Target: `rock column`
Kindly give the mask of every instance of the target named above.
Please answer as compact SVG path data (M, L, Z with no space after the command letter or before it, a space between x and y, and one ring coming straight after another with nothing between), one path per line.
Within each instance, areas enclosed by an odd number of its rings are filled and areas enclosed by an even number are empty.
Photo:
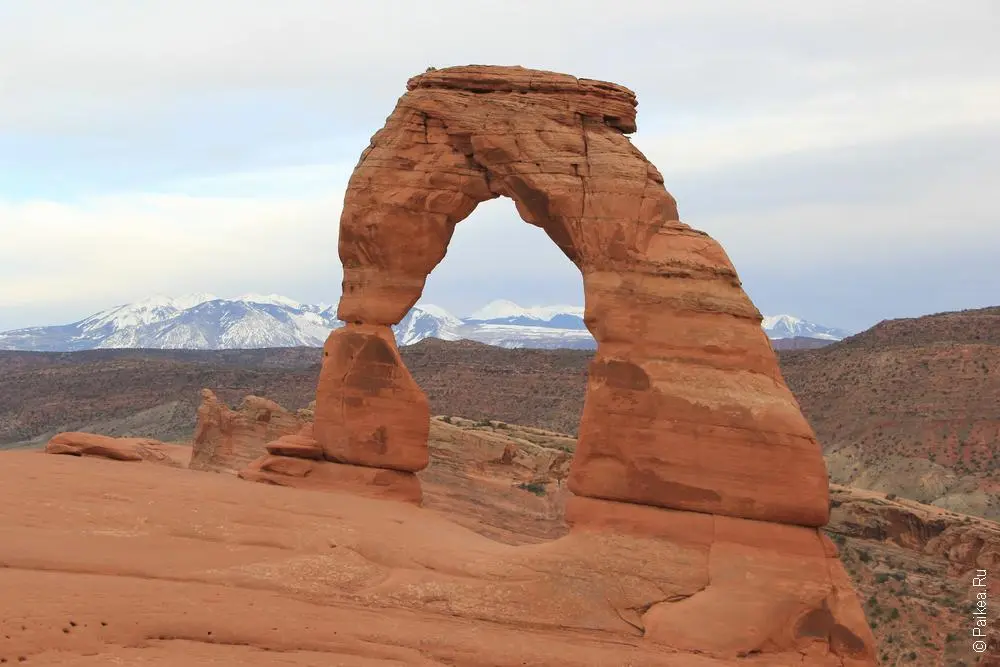
M313 433L327 461L390 469L412 473L424 469L428 464L429 402L402 362L389 325L349 324L331 333L325 345L323 363L318 386Z

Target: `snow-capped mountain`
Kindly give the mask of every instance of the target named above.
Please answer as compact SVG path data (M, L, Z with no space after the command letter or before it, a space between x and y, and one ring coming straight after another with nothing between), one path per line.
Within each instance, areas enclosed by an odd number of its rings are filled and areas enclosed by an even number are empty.
M343 325L333 306L304 304L280 295L247 294L233 299L223 299L210 294L193 294L175 298L157 296L103 311L72 324L24 329L0 333L0 349L46 351L70 351L104 348L195 349L240 349L269 347L322 346L330 331ZM584 323L582 306L546 306L522 307L510 301L498 299L462 319L433 304L417 304L393 330L399 346L410 345L430 337L446 340L466 339L503 347L592 349L596 345ZM791 316L783 315L764 318L763 327L772 339L803 337L836 341L850 334L845 331L807 322Z
M450 341L459 340L466 337L462 333L465 323L444 309L430 304L416 304L400 322L392 328L399 346L414 344L426 338L436 338Z
M471 314L464 320L469 323L481 323L495 325L515 325L547 328L586 329L583 321L584 307L561 305L524 308L509 300L496 300Z
M300 346L321 346L331 330L344 324L337 319L335 309L299 303L277 295L246 295L233 299L222 299L210 294L193 294L174 298L157 296L103 311L72 324L24 329L0 333L0 349L47 351L69 351L108 348L197 349L231 349Z
M770 339L780 339L800 337L834 341L838 341L851 335L851 332L841 329L829 327L809 322L791 315L764 316L762 326Z

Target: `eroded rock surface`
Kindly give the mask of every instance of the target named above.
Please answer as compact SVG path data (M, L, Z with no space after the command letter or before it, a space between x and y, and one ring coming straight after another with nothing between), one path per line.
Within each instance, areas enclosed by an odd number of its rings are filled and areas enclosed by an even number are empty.
M283 436L298 434L307 423L298 416L291 413L273 401L255 396L246 396L236 411L230 408L218 399L211 390L205 388L202 392L202 402L199 406L190 465L192 469L236 474L266 452L265 445Z
M186 464L185 456L191 451L186 447L168 445L154 439L125 437L117 438L96 434L80 432L63 432L50 439L45 448L45 453L78 456L91 456L120 461L149 461L166 465L182 467Z
M351 491L362 496L395 500L419 505L422 497L421 485L413 473L309 459L294 456L269 454L254 461L238 475L246 480L311 490L336 492Z
M848 664L871 664L874 640L849 580L837 561L835 546L817 529L698 513L673 511L574 496L567 504L566 519L576 529L657 539L663 547L663 557L673 562L672 576L661 581L662 599L640 607L628 606L633 612L632 622L643 629L647 638L676 648L734 656L761 653L799 652L812 657L822 657L828 650Z
M384 325L348 325L332 332L326 342L317 395L313 433L323 450L327 460L411 472L419 471L428 465L427 441L430 413L426 396L413 379L400 357L391 329Z
M865 639L837 598L837 580L818 571L826 558L815 530L774 524L761 531L755 522L585 499L587 518L558 540L515 547L476 534L429 509L337 492L318 493L175 469L18 452L0 453L5 478L0 490L0 594L0 656L12 664L83 665L132 664L183 665L221 664L288 665L514 667L526 665L682 667L802 667L872 666L871 660L853 658L850 636L843 646L828 638L840 626ZM742 610L741 622L709 637L699 633ZM696 640L702 643L693 650L674 645ZM610 515L616 520L605 526L598 517ZM367 468L378 474L403 474Z
M822 526L828 516L825 468L815 438L781 376L771 346L760 327L761 315L741 288L734 266L716 241L683 223L658 171L624 135L635 130L636 96L623 86L523 68L470 66L437 70L412 78L385 126L375 134L350 179L341 220L339 251L345 271L339 313L342 320L367 326L367 337L399 321L421 295L427 275L443 258L455 227L482 201L509 196L524 220L543 229L583 274L587 323L599 345L592 367L570 487L578 495L810 526ZM425 409L415 390L386 389L379 395L380 419L347 429L350 444L336 443L332 428L316 434L330 458L390 467L394 457L377 451L394 447L416 460L415 445L373 435L401 420L419 423ZM348 329L332 334L318 394L317 422L335 423L365 393L345 381ZM396 359L386 351L383 368L396 367Z
M284 456L312 460L323 460L323 450L311 435L301 433L292 435L287 435L265 445L266 453L277 456Z
M991 590L993 574L1000 565L1000 526L996 522L964 515L905 499L892 499L879 492L835 486L831 487L832 513L827 529L839 546L840 557L852 579L878 641L881 664L956 665L993 665L989 651L977 661L965 640L976 625L969 613L978 601L978 593ZM978 625L990 647L1000 645L1000 618L987 614Z

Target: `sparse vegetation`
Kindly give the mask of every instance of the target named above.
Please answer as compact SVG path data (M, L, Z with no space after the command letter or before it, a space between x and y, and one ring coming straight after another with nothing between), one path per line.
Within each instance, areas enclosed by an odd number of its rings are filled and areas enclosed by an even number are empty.
M539 482L534 481L530 482L524 482L517 485L517 487L532 493L538 496L545 496L547 493L546 484Z

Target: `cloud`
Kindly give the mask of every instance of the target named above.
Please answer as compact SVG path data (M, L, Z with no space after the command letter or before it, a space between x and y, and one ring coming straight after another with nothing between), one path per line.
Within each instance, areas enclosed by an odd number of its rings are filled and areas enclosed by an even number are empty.
M733 117L709 118L661 134L647 142L650 155L664 154L664 168L671 172L698 172L790 155L889 143L934 132L953 133L957 130L1000 128L1000 95L996 94L1000 81L996 78L972 81L924 81L910 85L884 86L863 95L858 91L821 95L798 104Z
M172 294L191 291L245 292L252 285L270 291L270 285L287 284L290 276L307 275L313 280L328 279L327 300L339 297L339 264L337 260L338 223L346 178L335 180L323 190L310 186L318 174L339 170L334 166L321 166L314 170L297 169L301 196L200 195L172 193L128 193L87 198L69 204L44 201L0 202L0 216L8 232L7 243L0 245L0 307L11 309L42 303L50 304L53 310L71 309L80 315L156 292ZM245 174L216 180L215 189L244 189L255 182L272 180L265 174ZM292 178L289 172L277 172L272 178Z
M400 0L336 3L323 0L252 1L54 0L44 3L0 3L0 233L0 328L61 321L153 292L284 292L301 300L332 301L340 291L336 236L343 189L357 157L402 94L406 78L426 68L480 62L531 66L620 82L637 90L640 103L636 145L661 169L686 221L722 241L762 309L792 311L833 325L864 326L884 313L973 304L987 298L979 285L1000 282L992 261L970 268L968 259L982 247L998 247L992 176L1000 171L1000 48L993 37L1000 27L995 1L881 3L719 0L709 3L633 0L478 3L438 0L418 6ZM541 232L518 221L511 202L488 202L459 226L451 251L429 280L427 297L462 312L500 295L527 302L581 301L579 277ZM917 278L914 267L935 266L936 283ZM861 310L852 301L877 299Z

